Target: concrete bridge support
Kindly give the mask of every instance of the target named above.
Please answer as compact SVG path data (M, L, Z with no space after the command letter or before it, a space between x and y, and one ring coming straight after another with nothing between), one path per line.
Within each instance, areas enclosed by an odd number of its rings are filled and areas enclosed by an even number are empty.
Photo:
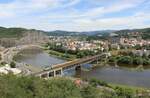
M75 67L75 71L81 71L81 65L79 65Z
M81 73L81 66L83 65L77 65L75 68L75 75L76 77L80 77Z
M48 78L53 77L62 76L63 75L63 71L62 68L60 69L58 69L46 72L41 74L40 77L43 78Z

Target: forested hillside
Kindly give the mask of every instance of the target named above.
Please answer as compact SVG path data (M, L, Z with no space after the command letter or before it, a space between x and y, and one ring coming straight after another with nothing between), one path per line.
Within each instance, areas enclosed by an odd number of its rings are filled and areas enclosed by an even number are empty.
M0 38L16 38L24 36L23 35L27 30L28 29L20 28L8 28L0 27Z
M146 28L142 29L137 29L129 30L131 29L122 30L114 32L115 33L119 35L119 36L130 37L131 34L132 36L132 33L139 32L140 35L138 36L140 36L144 39L150 39L150 28Z
M114 33L118 34L119 36L130 37L129 33L130 34L131 32L131 34L135 32L139 32L141 37L144 39L150 39L150 28L146 28L142 29L131 29L133 30L127 29L117 31L109 30L95 31L83 32L79 32L71 31L73 32L67 31L63 31L59 30L47 32L45 31L40 31L41 32L42 32L50 36L71 36L69 35L78 36L95 36L104 35L102 36L108 35L113 32ZM31 28L31 30L23 28L10 28L0 27L0 38L18 38L22 37L25 33L29 31L33 31ZM35 31L39 31L39 30L33 30Z
M110 33L115 31L113 30L107 30L93 31L86 31L82 32L72 31L65 31L58 30L54 31L46 32L47 35L52 36L96 36L109 34Z

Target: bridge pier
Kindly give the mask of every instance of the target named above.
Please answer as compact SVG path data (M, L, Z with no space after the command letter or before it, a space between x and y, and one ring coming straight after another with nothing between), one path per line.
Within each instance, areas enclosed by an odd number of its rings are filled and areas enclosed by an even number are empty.
M98 65L98 63L103 59L100 57L98 57L96 61Z
M75 68L75 75L76 77L80 77L81 73L81 65L77 65Z
M54 77L57 76L62 76L63 74L63 72L62 67L61 69L55 70L54 73Z
M105 58L106 54L104 52L103 54L99 54L91 57L87 57L82 59L71 61L61 64L56 65L52 67L48 70L42 71L38 73L34 74L36 75L41 77L42 78L46 78L53 77L62 76L66 74L62 72L65 70L67 70L73 68L74 69L75 68L76 73L81 73L81 67L82 65L80 64L85 64L94 62L98 63L99 59Z
M48 78L48 73L47 72L42 74L41 73L40 78Z
M75 67L75 71L81 71L81 65L79 65Z
M60 69L58 69L50 71L40 74L40 78L47 78L54 77L63 76L63 72L62 68Z
M51 71L51 73L50 71L48 77L54 77L55 75L55 71Z

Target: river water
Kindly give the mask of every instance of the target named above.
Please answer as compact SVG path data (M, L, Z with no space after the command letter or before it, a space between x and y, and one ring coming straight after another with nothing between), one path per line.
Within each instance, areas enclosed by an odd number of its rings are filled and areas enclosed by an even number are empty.
M107 82L117 84L122 84L134 86L145 87L150 88L150 70L137 71L133 70L132 71L127 68L123 68L109 67L98 67L88 71L81 71L80 76L81 78L85 78L89 79L91 78L95 78L106 81ZM42 50L26 50L19 54L19 56L15 59L19 62L21 62L29 64L35 66L42 67L46 67L48 66L57 64L65 62L66 61L50 56L46 53L41 51Z
M89 71L81 71L81 77L84 78L88 79L93 78L94 78L106 81L107 82L117 84L129 85L134 86L143 87L150 88L150 71L149 69L141 71L131 70L128 68L120 68L112 67L108 66L110 67L98 67L93 69Z
M19 55L15 58L17 62L20 62L35 66L36 68L36 66L39 67L43 68L48 67L53 65L58 64L65 62L65 60L62 60L55 57L50 56L48 53L44 52L40 49L27 49L25 50L24 50L18 54Z

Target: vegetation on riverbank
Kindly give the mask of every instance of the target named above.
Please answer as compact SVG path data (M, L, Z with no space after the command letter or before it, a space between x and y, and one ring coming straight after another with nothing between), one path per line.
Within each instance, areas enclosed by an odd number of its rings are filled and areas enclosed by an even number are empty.
M146 58L139 57L125 56L112 56L114 57L110 57L108 62L117 64L118 65L132 65L139 66L137 65L149 66L150 64L150 59Z
M57 51L51 50L47 50L47 51L49 54L57 57L65 60L72 60L76 59L76 55L69 54L65 54Z
M150 55L142 55L142 56L134 54L130 51L119 51L118 53L118 50L115 54L114 52L112 56L108 58L108 62L111 63L113 63L119 65L125 65L132 66L130 65L135 66L140 66L138 65L149 66L150 64Z
M69 50L62 48L62 47L61 43L60 45L56 45L55 43L48 43L45 45L45 49L49 51L47 52L51 55L53 55L64 59L71 60L78 58L82 58L88 56L92 56L97 54L98 53L93 51L87 50L79 50L73 51L75 50Z
M4 84L2 85L0 85L0 94L1 98L135 98L133 97L140 98L140 97L136 97L140 94L140 92L142 97L148 98L148 93L146 89L142 89L136 88L132 89L128 87L114 86L113 84L113 86L102 81L93 79L86 82L84 81L80 83L82 84L77 84L74 80L66 78L52 78L47 80L34 77L18 77L10 74L8 75L0 75L0 84Z
M143 98L148 98L149 96L150 91L148 89L137 87L128 86L124 85L116 84L108 84L107 82L96 79L93 79L89 80L90 85L95 86L93 87L103 88L106 93L107 91L107 95L104 96L108 96L105 98L140 98L140 96ZM109 90L109 94L108 92ZM111 95L110 93L111 91Z

